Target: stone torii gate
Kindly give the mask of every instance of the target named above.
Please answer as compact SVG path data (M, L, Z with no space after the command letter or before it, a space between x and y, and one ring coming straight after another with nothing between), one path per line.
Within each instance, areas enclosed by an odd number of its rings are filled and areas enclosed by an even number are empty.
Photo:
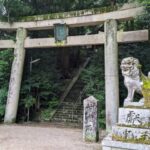
M117 20L128 20L133 19L143 11L143 7L136 7L134 6L129 8L112 11L113 12L101 13L98 11L94 12L93 10L79 11L72 13L64 13L64 17L59 18L59 14L55 14L55 17L51 17L52 15L43 16L39 16L29 17L27 21L23 19L22 21L18 22L11 23L5 22L0 22L0 30L17 30L16 39L16 43L12 40L0 40L0 49L10 48L14 48L14 58L12 66L8 95L5 115L4 122L7 123L11 123L15 122L16 118L18 105L21 82L26 48L43 48L58 47L56 43L54 38L41 38L31 39L27 37L27 31L35 30L52 29L54 24L63 22L67 24L69 28L76 27L87 26L91 26L99 24L105 24L105 32L101 32L97 34L90 35L86 35L68 36L67 41L64 45L58 46L61 47L73 46L94 45L100 45L105 44L105 91L106 95L105 99L106 103L106 127L108 131L112 129L111 128L117 121L118 110L119 104L119 95L118 58L118 43L126 43L148 41L149 39L149 34L148 30L144 30L132 31L125 32L117 31Z

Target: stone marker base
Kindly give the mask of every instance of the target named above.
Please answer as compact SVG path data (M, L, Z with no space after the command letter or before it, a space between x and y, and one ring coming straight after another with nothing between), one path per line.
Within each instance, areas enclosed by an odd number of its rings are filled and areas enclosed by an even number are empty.
M124 127L114 126L112 129L112 139L115 140L129 142L133 143L137 143L150 144L150 129L133 128L129 127Z
M102 144L103 149L101 150L150 150L150 145L142 144L129 143L118 141L112 140L112 139L111 135L108 135L107 137L103 139Z
M143 108L119 108L119 113L118 124L117 124L113 127L112 128L112 133L105 138L104 139L102 142L103 150L150 150L150 109L145 108L141 107Z

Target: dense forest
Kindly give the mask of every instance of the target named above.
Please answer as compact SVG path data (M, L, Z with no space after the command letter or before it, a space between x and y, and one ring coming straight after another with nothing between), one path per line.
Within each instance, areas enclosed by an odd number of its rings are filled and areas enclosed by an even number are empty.
M35 121L37 116L43 121L48 120L53 110L57 108L61 96L65 90L68 83L73 78L75 73L88 57L91 57L90 62L81 74L80 79L84 83L85 89L81 99L83 99L90 95L94 95L100 102L100 126L105 128L105 102L104 79L104 46L83 46L81 47L58 48L44 49L28 49L26 54L22 84L21 88L17 121ZM80 0L0 0L0 19L3 21L13 22L18 20L22 17L45 14L58 13L85 9L98 8L107 8L104 10L109 11L109 8L117 6L119 7L128 2L137 2L142 5L146 6L145 13L134 20L130 21L119 22L118 30L128 31L142 29L150 29L150 2L147 0ZM14 53L10 48L4 51L0 51L0 121L3 121L4 114L10 75L12 61ZM150 70L150 47L148 42L142 42L144 43L124 44L119 44L119 59L118 66L120 63L121 59L128 56L132 56L138 58L142 65L142 69L145 74ZM100 31L104 31L104 26L102 24L94 27L83 27L70 29L69 35L79 35L97 33ZM33 37L51 37L54 31L51 30L47 31L31 31L28 36ZM126 89L124 88L122 76L120 74L120 105L122 105L122 101L127 93ZM0 31L0 39L11 39L15 40L15 32L8 32Z

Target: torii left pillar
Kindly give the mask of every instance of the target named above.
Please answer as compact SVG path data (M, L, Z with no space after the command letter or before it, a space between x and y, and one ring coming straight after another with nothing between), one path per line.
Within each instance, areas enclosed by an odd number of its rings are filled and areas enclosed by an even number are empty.
M16 120L17 113L18 107L19 97L21 84L23 69L24 61L25 57L25 53L24 42L26 38L27 34L27 33L26 29L22 28L18 28L17 31L16 39L16 43L14 51L14 58L12 66L11 74L10 79L9 88L7 100L6 108L5 112L4 123L14 123Z

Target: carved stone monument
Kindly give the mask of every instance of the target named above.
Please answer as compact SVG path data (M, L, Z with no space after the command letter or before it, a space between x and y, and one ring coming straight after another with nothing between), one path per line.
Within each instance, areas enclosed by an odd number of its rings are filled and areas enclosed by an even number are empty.
M88 98L84 100L84 111L83 126L83 137L84 141L91 142L97 142L99 138L99 133L98 118L98 100L92 96L88 97Z
M150 78L149 76L147 77L142 74L140 68L140 64L137 58L129 57L128 58L124 58L121 63L121 66L122 74L124 77L124 82L128 92L127 98L125 99L124 104L125 107L121 108L119 108L118 123L114 126L112 128L112 133L105 138L102 142L103 148L103 150L150 150L150 97ZM144 98L143 98L138 102L134 102L134 93L136 92L141 93L142 96L142 93Z

